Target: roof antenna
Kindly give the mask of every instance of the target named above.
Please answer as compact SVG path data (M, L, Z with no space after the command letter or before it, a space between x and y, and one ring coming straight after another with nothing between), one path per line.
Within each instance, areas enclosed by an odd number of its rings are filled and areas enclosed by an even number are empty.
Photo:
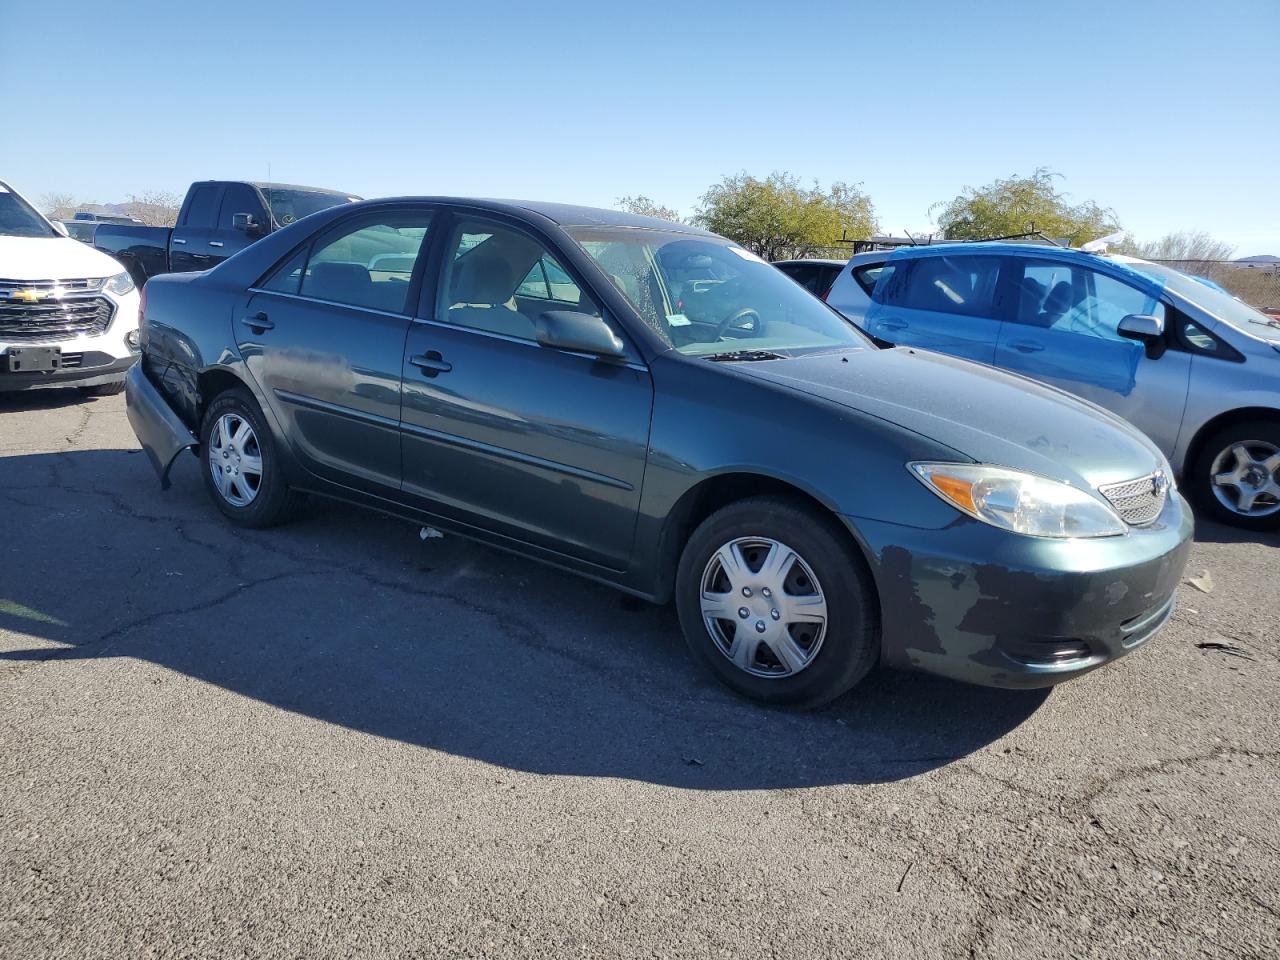
M904 233L907 238L911 243L909 244L912 246L918 245L916 240L912 237L909 231L904 227Z

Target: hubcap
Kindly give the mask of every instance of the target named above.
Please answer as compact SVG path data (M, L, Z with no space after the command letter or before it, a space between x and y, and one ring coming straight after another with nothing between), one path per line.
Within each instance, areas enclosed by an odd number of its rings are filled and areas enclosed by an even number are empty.
M247 420L234 413L226 413L219 418L210 436L209 468L218 492L229 504L239 507L247 506L256 498L261 486L263 471L262 455L255 432Z
M1211 466L1212 488L1215 496L1228 509L1241 516L1263 517L1280 511L1280 448L1267 441L1241 441L1233 444L1220 452Z
M825 635L828 614L825 596L812 570L796 551L777 541L765 538L740 538L725 544L708 560L701 582L701 611L707 631L721 653L743 671L759 677L774 678L793 676L809 666L817 655Z

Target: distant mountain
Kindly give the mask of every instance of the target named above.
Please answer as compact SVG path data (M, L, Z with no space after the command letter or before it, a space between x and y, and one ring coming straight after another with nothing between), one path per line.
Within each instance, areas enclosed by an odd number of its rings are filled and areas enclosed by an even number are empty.
M1244 265L1270 265L1280 263L1280 256L1268 255L1256 255L1248 257L1239 258L1234 262Z

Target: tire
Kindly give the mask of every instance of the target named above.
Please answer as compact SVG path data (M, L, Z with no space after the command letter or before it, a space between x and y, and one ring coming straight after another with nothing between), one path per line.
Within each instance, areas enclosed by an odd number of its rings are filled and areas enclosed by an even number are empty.
M682 630L694 658L736 693L762 703L805 708L819 707L844 693L861 681L878 661L880 645L879 601L867 563L835 522L818 511L782 497L762 496L737 501L709 516L694 532L683 549L676 577L676 603ZM822 625L803 618L825 611ZM704 606L704 585L708 595L721 598ZM741 565L731 577L726 560ZM768 571L774 557L781 561L774 573Z
M92 397L102 397L118 395L125 390L125 380L122 378L114 382L79 388L84 395Z
M1233 424L1218 431L1201 444L1185 482L1188 494L1208 517L1222 523L1253 531L1280 530L1280 421L1255 420ZM1215 483L1215 477L1235 475L1243 486ZM1253 493L1253 503L1247 513L1240 510L1242 496ZM1251 462L1247 467L1234 453L1241 449Z
M287 521L296 511L300 495L289 488L285 480L283 463L274 438L257 403L247 390L240 386L219 394L209 405L203 418L200 437L200 462L206 488L216 507L235 525L251 528L265 528ZM226 433L220 432L220 425L225 425Z

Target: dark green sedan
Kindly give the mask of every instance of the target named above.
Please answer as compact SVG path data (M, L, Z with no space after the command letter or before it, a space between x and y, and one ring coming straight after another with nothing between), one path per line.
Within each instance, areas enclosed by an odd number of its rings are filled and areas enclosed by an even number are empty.
M880 349L830 308L741 246L695 228L621 213L562 205L427 197L367 201L326 210L273 234L205 273L154 277L143 291L142 362L128 378L128 412L135 431L166 486L172 460L185 448L198 453L208 494L231 523L262 528L285 520L303 492L337 497L517 552L676 608L694 658L736 691L761 701L812 706L847 692L879 662L997 686L1040 686L1084 673L1143 645L1171 615L1193 523L1161 452L1123 420L1056 389L955 358L913 349Z

